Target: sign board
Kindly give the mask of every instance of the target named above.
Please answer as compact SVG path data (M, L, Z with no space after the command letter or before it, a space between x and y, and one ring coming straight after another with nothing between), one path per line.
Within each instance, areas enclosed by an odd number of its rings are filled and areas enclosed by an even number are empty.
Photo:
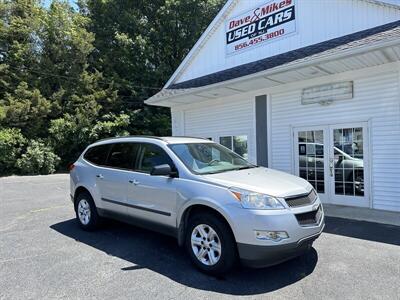
M341 82L328 84L306 88L302 90L302 94L301 98L302 104L314 104L312 103L328 104L334 101L339 100L349 99L353 98L353 81L347 81L345 82Z
M251 49L255 47L277 39L278 38L286 36L296 31L295 8L295 0L274 0L261 5L230 19L225 23L226 51L227 55L238 53L244 50Z

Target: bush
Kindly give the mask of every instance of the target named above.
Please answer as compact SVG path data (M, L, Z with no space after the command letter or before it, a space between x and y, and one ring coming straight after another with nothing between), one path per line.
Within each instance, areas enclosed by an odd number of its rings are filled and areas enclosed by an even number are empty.
M61 118L52 120L49 130L49 141L55 151L62 159L61 164L65 165L76 160L84 149L91 143L97 140L104 138L118 136L125 136L129 134L127 130L129 123L129 116L125 114L113 115L115 114L107 114L99 118L98 122L94 120L92 121L83 115L74 115L66 114Z
M30 175L36 175L40 174L42 175L54 173L56 171L60 158L53 152L52 148L39 141L32 140L27 148L25 153L17 160L16 165L20 171L21 174Z
M118 136L128 136L129 132L126 130L130 123L129 116L123 113L119 115L107 114L102 117L102 120L98 121L91 129L89 137L91 141L95 141L104 138Z
M52 120L49 130L49 141L55 152L62 158L61 164L64 165L75 161L81 152L89 143L89 139L90 123L85 119L80 119L71 115L67 114L62 118Z
M9 175L14 173L17 171L16 164L18 158L20 158L24 146L26 142L25 138L21 133L20 129L12 128L6 129L0 129L0 176Z

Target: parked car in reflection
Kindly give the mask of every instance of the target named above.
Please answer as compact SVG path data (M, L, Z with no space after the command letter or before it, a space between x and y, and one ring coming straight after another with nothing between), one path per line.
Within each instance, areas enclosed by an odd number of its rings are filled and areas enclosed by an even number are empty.
M333 166L336 186L341 184L354 183L356 195L364 195L364 174L363 170L364 168L362 156L360 153L358 158L352 156L335 146L334 148ZM310 143L304 142L299 144L299 157L300 177L306 178L305 175L309 178L314 178L317 180L324 180L324 167L325 163L324 146L322 143ZM352 148L350 147L345 148L350 152Z

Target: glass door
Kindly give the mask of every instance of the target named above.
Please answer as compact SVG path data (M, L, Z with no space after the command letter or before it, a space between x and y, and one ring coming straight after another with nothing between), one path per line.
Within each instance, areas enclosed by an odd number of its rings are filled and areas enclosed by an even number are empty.
M327 132L326 128L322 127L314 127L310 128L299 128L294 130L295 150L295 164L296 174L310 182L319 195L322 201L328 202L328 193L329 185L327 184L328 174L327 165L328 167L328 147L325 146L328 143Z
M330 198L332 203L355 206L369 206L369 189L368 185L369 179L368 165L369 161L367 130L365 122L360 124L347 124L330 126L330 153L329 170L331 179Z
M369 206L369 163L367 123L358 123L356 124L345 124L326 126L306 127L294 129L294 154L295 174L307 180L316 190L322 201L328 203L352 206Z

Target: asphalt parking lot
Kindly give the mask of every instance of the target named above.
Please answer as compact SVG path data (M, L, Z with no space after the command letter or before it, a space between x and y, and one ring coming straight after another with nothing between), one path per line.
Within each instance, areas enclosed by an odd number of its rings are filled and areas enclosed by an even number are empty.
M101 230L91 233L81 231L74 219L74 213L69 197L69 184L67 174L35 177L10 177L0 179L0 299L43 299L66 298L160 299L229 298L233 296L247 296L251 298L344 299L400 299L400 227L336 218L327 218L325 231L315 243L312 250L304 256L271 268L255 270L240 268L222 278L209 277L196 271L191 265L183 250L179 248L173 238L116 222L109 222Z

